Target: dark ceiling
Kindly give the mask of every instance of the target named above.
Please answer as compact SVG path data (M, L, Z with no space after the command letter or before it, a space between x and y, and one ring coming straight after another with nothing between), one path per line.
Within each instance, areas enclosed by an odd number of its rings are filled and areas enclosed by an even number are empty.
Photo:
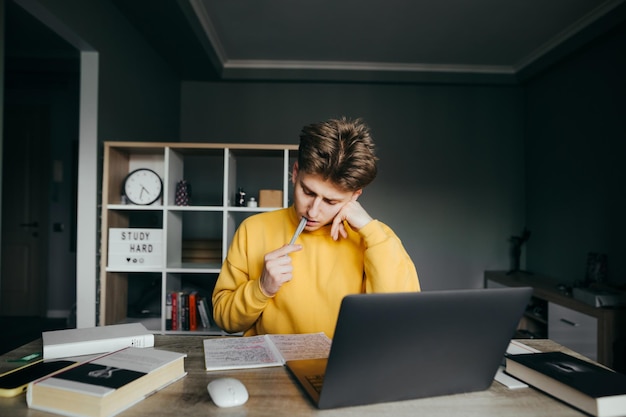
M109 0L183 80L274 80L373 82L421 82L518 83L626 20L626 0L314 0ZM76 51L12 2L7 1L7 11L7 54L26 62L31 50L42 47L44 40L47 57L76 57Z
M626 19L625 0L316 0L111 0L184 79L206 80L218 78L225 80L305 80L395 82L477 82L516 83L605 32Z

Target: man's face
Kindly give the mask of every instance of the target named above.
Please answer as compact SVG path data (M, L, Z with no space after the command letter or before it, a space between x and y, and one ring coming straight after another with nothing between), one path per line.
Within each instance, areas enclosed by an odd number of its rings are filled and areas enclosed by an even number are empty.
M345 191L341 189L332 182L324 179L320 176L316 174L309 174L299 171L297 163L293 166L292 181L294 185L294 205L296 212L299 217L305 216L308 221L305 230L309 231L313 231L331 223L335 217L343 207L347 203L352 200L358 198L362 190L352 191Z

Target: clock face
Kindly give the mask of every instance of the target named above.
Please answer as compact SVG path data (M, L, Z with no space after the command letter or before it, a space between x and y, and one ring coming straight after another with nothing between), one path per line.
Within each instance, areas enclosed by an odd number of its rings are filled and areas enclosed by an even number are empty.
M155 202L161 197L163 185L161 179L157 173L150 169L144 168L140 168L128 174L128 175L124 181L124 194L131 203L141 205L149 205Z

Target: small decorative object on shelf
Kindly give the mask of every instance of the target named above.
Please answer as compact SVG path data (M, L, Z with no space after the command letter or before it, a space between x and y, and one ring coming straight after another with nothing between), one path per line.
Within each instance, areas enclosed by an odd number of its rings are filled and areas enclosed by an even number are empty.
M282 190L276 190L264 189L259 191L259 203L260 207L282 207L283 194Z
M191 199L191 184L184 179L177 182L176 188L175 201L175 205L180 206L189 206Z
M258 204L255 198L253 197L252 197L248 200L247 205L247 207L258 207Z
M240 187L236 195L235 200L235 206L240 207L245 207L246 205L246 193L243 188Z
M524 271L520 269L520 261L522 246L530 237L530 231L526 228L523 229L522 236L513 236L508 240L511 242L510 255L511 264L511 268L508 272L508 274L514 273L516 272L529 273L528 271Z

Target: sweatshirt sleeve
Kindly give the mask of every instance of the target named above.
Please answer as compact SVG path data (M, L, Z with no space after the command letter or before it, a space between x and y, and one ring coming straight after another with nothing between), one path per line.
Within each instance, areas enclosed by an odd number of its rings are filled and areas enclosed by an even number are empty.
M244 230L238 230L235 235L226 260L223 265L215 286L212 297L213 307L213 316L216 323L223 330L230 333L244 331L252 327L263 311L270 299L261 291L258 277L251 277L247 267L248 263L245 249L246 245L246 234Z
M380 292L391 292L420 291L420 284L414 264L397 235L386 225L377 220L373 220L359 231L365 242L366 249L364 258L365 280L365 292L369 293Z

